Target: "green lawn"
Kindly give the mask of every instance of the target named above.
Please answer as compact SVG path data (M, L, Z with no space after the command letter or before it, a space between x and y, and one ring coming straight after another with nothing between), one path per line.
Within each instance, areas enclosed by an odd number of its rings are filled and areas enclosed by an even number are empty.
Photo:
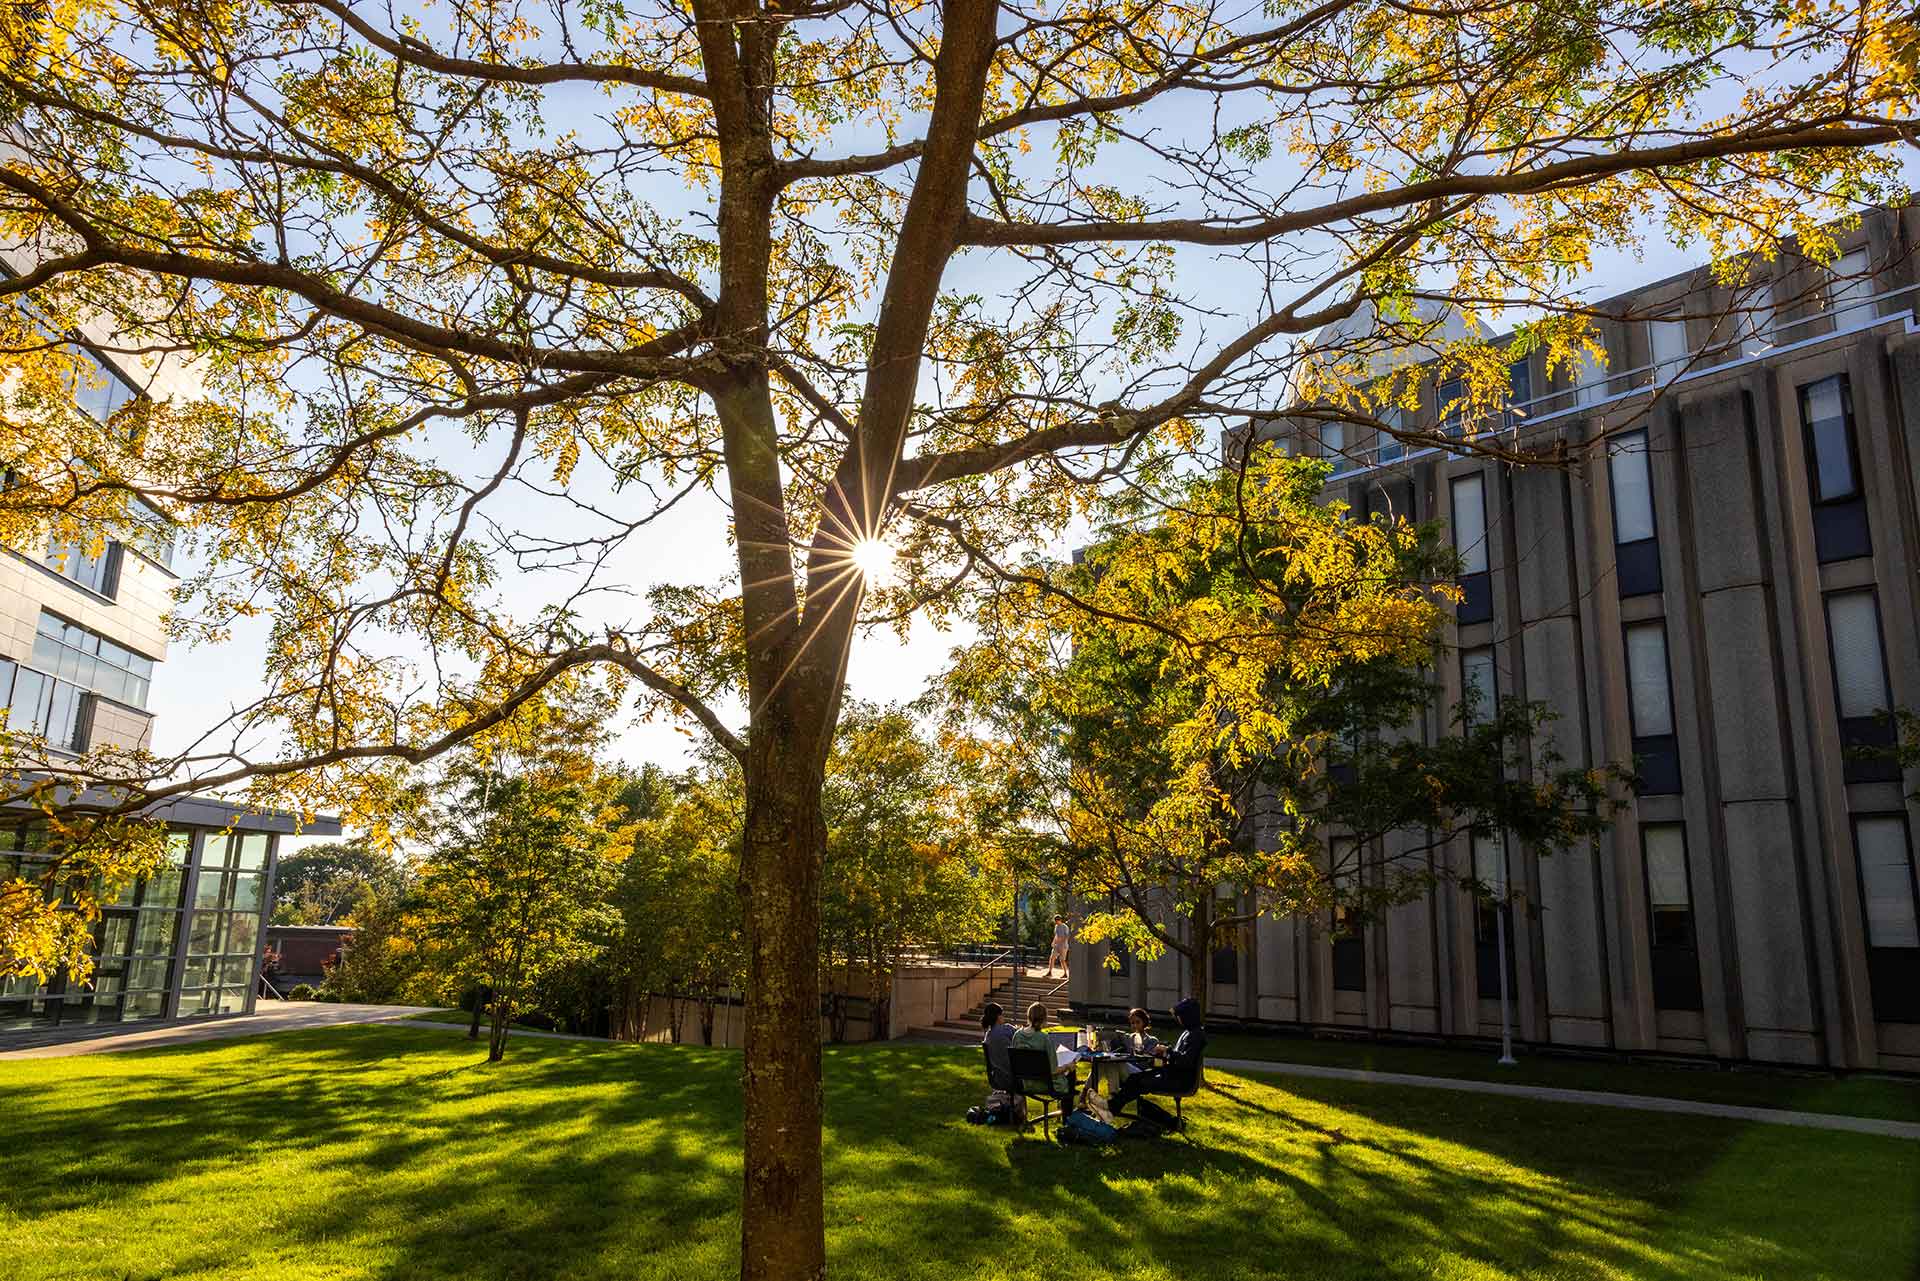
M885 1044L828 1051L830 1250L835 1277L976 1279L1501 1278L1905 1278L1920 1259L1920 1144L1909 1141L1380 1086L1210 1073L1212 1087L1191 1103L1192 1139L1129 1146L1105 1155L963 1124L957 1114L980 1093L976 1051ZM707 1278L731 1272L737 1247L737 1055L720 1049L522 1040L493 1068L474 1045L440 1030L392 1025L321 1030L144 1052L0 1063L0 1251L8 1278L329 1278Z
M1593 1061L1519 1053L1516 1067L1500 1067L1490 1051L1277 1035L1213 1034L1209 1040L1209 1056L1311 1064L1389 1072L1638 1094L1723 1103L1920 1122L1920 1080L1855 1075L1845 1077L1760 1070L1719 1070L1657 1064Z

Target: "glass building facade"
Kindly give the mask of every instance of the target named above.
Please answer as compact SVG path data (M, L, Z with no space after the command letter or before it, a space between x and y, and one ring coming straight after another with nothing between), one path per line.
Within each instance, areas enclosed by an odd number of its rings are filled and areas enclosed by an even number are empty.
M0 1032L251 1013L263 945L263 915L269 903L278 836L271 831L182 826L170 830L167 863L105 907L94 931L96 965L91 981L83 983L63 973L42 984L30 979L0 982ZM36 880L49 864L42 827L30 823L0 828L0 880Z

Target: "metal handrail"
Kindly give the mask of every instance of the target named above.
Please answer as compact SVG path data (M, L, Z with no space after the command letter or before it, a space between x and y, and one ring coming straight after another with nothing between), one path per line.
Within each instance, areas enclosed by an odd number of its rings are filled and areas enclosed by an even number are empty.
M965 987L979 977L984 970L987 974L990 992L993 985L993 971L998 963L1011 957L1013 953L1011 948L999 953L977 968L964 978L947 987L943 996L943 1021L949 1021L951 1017L950 1003L952 991Z

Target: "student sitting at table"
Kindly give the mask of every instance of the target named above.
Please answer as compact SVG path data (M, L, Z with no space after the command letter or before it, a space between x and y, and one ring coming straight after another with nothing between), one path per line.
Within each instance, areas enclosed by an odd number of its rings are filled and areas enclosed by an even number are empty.
M1150 1020L1146 1010L1135 1008L1127 1012L1128 1032L1114 1037L1106 1047L1111 1052L1123 1052L1137 1055L1152 1056L1160 1045L1150 1033ZM1143 1070L1140 1064L1123 1060L1097 1062L1088 1086L1089 1092L1103 1088L1108 1095L1114 1094L1125 1079Z
M1125 1079L1109 1101L1112 1112L1118 1113L1137 1097L1147 1094L1190 1094L1197 1086L1207 1040L1198 1002L1186 997L1173 1006L1172 1013L1183 1030L1172 1047L1156 1046L1153 1053L1156 1058L1164 1060L1164 1065L1139 1072Z
M1027 1024L1012 1035L1010 1043L1013 1048L1038 1050L1046 1054L1049 1060L1055 1062L1055 1074L1059 1075L1071 1070L1071 1064L1063 1067L1057 1064L1054 1043L1044 1029L1049 1016L1049 1010L1044 1003L1034 1002L1027 1009Z
M1150 1018L1146 1010L1134 1007L1127 1012L1129 1031L1126 1037L1128 1048L1132 1053L1151 1056L1156 1054L1159 1048L1159 1041L1150 1034ZM1136 1065L1128 1064L1129 1074L1140 1069Z
M1054 1064L1053 1076L1071 1076L1075 1066L1071 1059L1065 1064L1059 1063L1054 1043L1044 1029L1050 1013L1044 1003L1034 1002L1027 1009L1027 1024L1013 1034L1010 1044L1012 1048L1036 1050L1045 1054L1049 1062Z

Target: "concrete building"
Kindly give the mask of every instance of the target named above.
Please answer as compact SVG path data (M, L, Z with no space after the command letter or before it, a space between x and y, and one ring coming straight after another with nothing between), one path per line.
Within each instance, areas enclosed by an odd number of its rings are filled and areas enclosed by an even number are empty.
M261 915L269 903L279 835L295 830L290 817L242 813L215 798L191 798L156 811L171 827L170 864L107 908L96 931L97 979L85 986L59 976L48 983L0 979L0 1030L251 1012L262 944ZM0 701L9 731L42 737L52 752L77 754L101 746L148 746L154 732L148 697L167 657L163 621L175 579L170 540L162 534L138 547L114 541L98 552L55 539L30 554L0 551ZM80 408L103 419L136 396L173 394L187 384L178 368L135 369L74 335L66 335L92 362L96 376L74 387ZM26 816L11 820L0 810L0 881L37 879L48 858L45 825ZM338 822L325 821L302 829L313 834L338 834ZM165 531L166 518L153 511L155 528ZM17 255L0 255L6 266L18 267Z
M1696 270L1601 303L1608 359L1549 379L1538 354L1512 364L1513 406L1501 439L1538 447L1564 442L1582 464L1514 468L1483 458L1283 421L1270 434L1301 450L1339 456L1331 491L1360 514L1386 510L1449 523L1466 571L1437 704L1411 733L1437 735L1465 686L1548 703L1560 714L1548 733L1569 763L1637 762L1642 787L1608 834L1585 847L1547 856L1516 843L1455 841L1450 868L1512 886L1510 971L1517 1036L1539 1045L1855 1068L1920 1070L1920 918L1913 849L1916 777L1879 752L1893 740L1883 709L1920 706L1920 324L1916 324L1918 210L1872 214L1830 270L1788 254L1736 289ZM1497 912L1447 884L1366 928L1267 918L1215 958L1210 999L1215 1018L1437 1037L1481 1038L1499 1033ZM1072 997L1082 1008L1166 1007L1185 980L1173 959L1106 970L1104 947L1076 945ZM1413 428L1456 435L1445 414L1459 389L1428 380Z

